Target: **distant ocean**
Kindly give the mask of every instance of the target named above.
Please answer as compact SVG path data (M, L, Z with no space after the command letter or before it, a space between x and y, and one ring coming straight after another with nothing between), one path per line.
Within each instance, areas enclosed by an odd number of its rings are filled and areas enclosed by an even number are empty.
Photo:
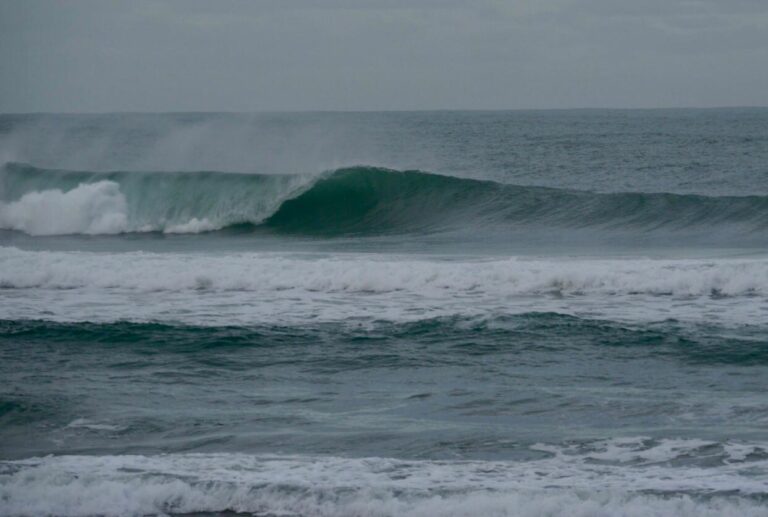
M203 114L0 115L0 515L504 516L768 516L768 109L582 111Z

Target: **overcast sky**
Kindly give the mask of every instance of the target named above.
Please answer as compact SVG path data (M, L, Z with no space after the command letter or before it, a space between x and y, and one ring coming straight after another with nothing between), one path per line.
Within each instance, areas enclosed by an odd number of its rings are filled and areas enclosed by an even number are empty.
M158 1L0 0L0 112L348 110L565 108L572 107L660 107L768 105L768 0L264 0Z

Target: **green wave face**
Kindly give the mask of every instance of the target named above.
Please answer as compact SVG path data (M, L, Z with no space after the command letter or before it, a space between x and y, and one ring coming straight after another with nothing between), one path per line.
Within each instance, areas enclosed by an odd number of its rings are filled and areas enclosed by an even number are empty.
M336 170L318 176L241 174L212 172L78 172L40 169L20 164L6 164L0 174L0 227L35 234L141 232L145 231L188 232L211 231L239 225L261 226L271 232L323 236L411 233L481 229L486 230L559 228L567 229L592 227L640 232L697 228L704 231L714 226L730 227L733 234L761 234L768 229L768 196L714 197L660 193L597 193L511 185L412 171L401 171L363 166Z
M350 233L381 233L393 231L425 231L444 228L455 224L463 216L475 215L504 189L500 184L443 176L414 171L400 171L363 167L338 170L316 182L312 187L299 195L282 203L277 211L264 222L268 227L290 232L329 234Z
M162 232L191 232L217 230L235 225L258 224L277 209L281 202L310 180L310 176L292 175L266 175L211 172L87 172L40 169L20 164L7 164L0 172L0 227L25 231L32 234ZM121 221L101 232L92 223L108 216ZM75 219L64 225L42 219L68 217Z
M501 229L508 228L569 228L592 227L649 231L660 229L679 229L717 225L736 225L739 231L752 232L768 229L768 197L713 197L659 193L619 193L603 194L579 191L510 185L430 174L418 171L400 171L363 167L338 170L319 180L299 195L282 203L277 211L265 221L265 225L281 232L328 235L400 232L425 232L465 228Z

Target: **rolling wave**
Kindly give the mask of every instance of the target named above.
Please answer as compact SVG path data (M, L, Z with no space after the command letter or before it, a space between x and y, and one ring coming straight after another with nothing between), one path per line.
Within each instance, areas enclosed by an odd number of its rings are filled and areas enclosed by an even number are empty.
M424 516L429 515L460 516L487 515L528 517L548 515L685 516L710 517L726 515L764 516L766 466L764 443L713 442L691 439L655 441L641 436L566 447L541 443L530 446L530 461L442 461L306 456L254 455L218 453L193 454L98 456L52 456L0 463L0 491L8 515L203 515ZM704 453L714 467L703 468L690 459Z
M282 201L311 179L306 175L266 175L208 172L179 173L151 172L88 172L41 169L21 164L5 164L0 173L0 228L21 231L33 235L90 234L112 234L138 232L192 233L216 230L240 224L257 224L276 211Z
M430 232L460 229L591 228L638 231L705 229L715 226L729 226L740 232L753 233L768 230L768 196L716 197L662 193L601 193L512 185L413 171L400 171L364 166L339 169L319 175L268 175L210 172L181 173L121 172L81 172L43 169L9 162L0 171L0 228L36 235L80 234L111 234L135 232L195 233L248 224L271 232L323 236Z
M175 323L118 321L109 323L83 322L63 322L23 319L0 319L0 344L10 349L21 345L27 350L65 345L70 353L95 349L178 354L200 357L223 350L251 349L270 351L268 356L258 355L258 365L312 365L334 373L354 366L358 368L465 365L473 358L498 354L543 352L562 353L578 349L579 353L616 354L650 358L665 357L693 364L757 366L768 365L768 339L762 325L741 326L736 330L709 323L694 323L671 320L630 324L608 320L586 318L553 312L527 312L518 314L499 314L480 317L456 315L405 322L374 321L364 325L353 323L310 322L299 325L200 326ZM373 352L387 350L386 356L372 354L353 359L345 356L348 345ZM320 357L308 349L319 342L324 343ZM4 410L0 399L0 412L17 412L22 408L9 406ZM334 336L334 344L326 341L328 335Z
M365 254L325 257L263 253L244 253L225 256L202 254L189 257L174 253L129 252L111 255L108 261L102 252L27 251L4 246L0 251L0 289L120 289L142 292L180 292L187 291L276 293L281 292L376 294L410 293L422 296L429 294L442 298L446 293L472 295L488 294L492 298L548 294L613 296L640 295L688 297L768 297L768 259L603 259L496 258L489 260L432 260L428 258L404 258L376 259Z
M193 253L32 251L0 246L0 314L17 319L40 318L61 321L180 321L211 325L268 321L291 325L306 321L411 321L428 317L510 314L533 311L554 311L577 315L581 311L619 321L654 321L671 317L689 321L711 320L736 325L765 321L768 298L768 262L767 258L733 259L622 259L511 257L447 259L431 256L408 256L361 254L320 255L313 253ZM136 304L137 297L149 296L147 304ZM19 303L30 296L31 303Z

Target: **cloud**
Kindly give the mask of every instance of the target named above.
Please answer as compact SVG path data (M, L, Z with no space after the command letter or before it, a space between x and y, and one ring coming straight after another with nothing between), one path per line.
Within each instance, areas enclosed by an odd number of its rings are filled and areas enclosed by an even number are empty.
M475 0L302 0L113 2L31 0L0 4L0 71L5 79L0 86L0 111L220 110L496 108L768 104L768 17L768 3L761 0Z

